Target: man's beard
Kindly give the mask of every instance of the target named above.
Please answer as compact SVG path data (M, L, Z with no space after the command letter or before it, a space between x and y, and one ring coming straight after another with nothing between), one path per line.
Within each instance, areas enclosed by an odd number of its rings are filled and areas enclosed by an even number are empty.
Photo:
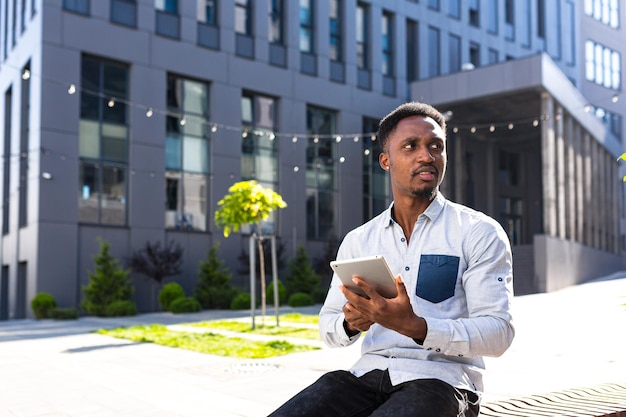
M412 193L413 196L419 199L427 200L432 201L436 196L437 192L437 188L425 188L423 189L417 190L413 190Z

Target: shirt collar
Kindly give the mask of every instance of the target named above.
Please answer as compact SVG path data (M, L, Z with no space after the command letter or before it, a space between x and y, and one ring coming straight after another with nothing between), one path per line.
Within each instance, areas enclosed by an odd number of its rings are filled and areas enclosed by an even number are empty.
M427 208L423 214L427 218L431 221L434 221L439 215L443 209L446 202L446 199L439 190L431 203ZM384 214L385 218L384 224L388 226L392 225L395 222L392 216L392 209L394 205L393 200Z

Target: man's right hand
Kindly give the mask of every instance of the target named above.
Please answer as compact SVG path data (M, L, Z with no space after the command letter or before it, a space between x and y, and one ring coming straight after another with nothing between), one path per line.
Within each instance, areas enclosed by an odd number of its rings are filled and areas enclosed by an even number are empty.
M367 331L371 326L374 323L365 317L348 302L342 308L345 318L344 324L344 328L349 337L355 336L358 333Z

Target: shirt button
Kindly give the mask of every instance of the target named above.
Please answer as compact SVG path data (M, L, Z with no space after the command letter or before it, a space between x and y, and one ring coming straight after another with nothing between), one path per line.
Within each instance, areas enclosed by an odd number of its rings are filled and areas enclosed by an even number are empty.
M409 266L405 266L405 271L409 271L410 269L410 267Z
M429 351L433 349L430 347L426 349Z
M403 236L401 239L402 242L405 242L406 240Z
M441 352L441 350L442 349L438 348L437 347L436 352Z
M463 354L458 354L458 357L463 357Z

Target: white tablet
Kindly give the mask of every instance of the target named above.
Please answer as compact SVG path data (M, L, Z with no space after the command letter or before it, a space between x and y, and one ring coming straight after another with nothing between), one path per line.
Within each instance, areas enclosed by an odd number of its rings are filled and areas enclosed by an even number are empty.
M363 257L330 262L330 266L340 279L345 287L358 294L366 297L365 292L352 281L352 277L355 275L361 278L374 288L381 296L388 298L394 298L397 294L395 283L395 279L383 256L377 255L375 256Z

